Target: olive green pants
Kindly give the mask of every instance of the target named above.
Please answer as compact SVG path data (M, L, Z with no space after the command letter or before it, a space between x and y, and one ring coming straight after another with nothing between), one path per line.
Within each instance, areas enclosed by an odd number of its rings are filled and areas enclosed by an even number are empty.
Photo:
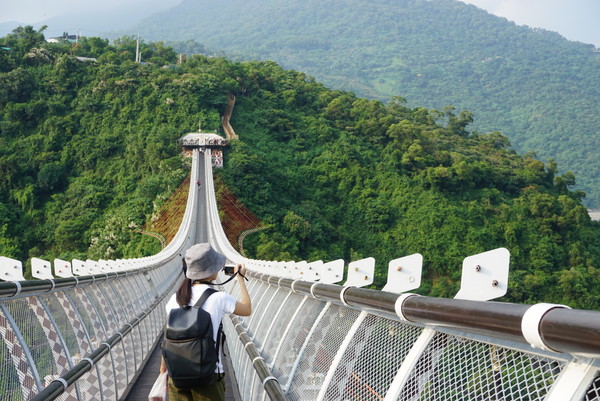
M224 401L225 397L225 385L224 376L215 374L215 376L219 376L215 382L208 386L188 388L181 388L175 387L171 379L168 380L168 391L169 401Z

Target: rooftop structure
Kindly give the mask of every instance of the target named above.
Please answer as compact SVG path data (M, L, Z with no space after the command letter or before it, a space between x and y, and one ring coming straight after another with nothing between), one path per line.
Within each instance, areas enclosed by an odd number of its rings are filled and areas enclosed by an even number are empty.
M78 39L79 39L79 35L70 35L66 32L64 32L62 36L47 38L46 42L53 43L77 43Z
M189 133L182 137L178 140L184 148L212 147L219 147L226 146L228 143L226 139L215 133L203 132L197 133Z

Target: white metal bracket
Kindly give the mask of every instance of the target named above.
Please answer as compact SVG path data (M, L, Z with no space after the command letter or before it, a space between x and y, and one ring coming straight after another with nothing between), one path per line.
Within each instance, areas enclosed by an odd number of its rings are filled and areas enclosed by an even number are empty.
M323 262L322 260L318 260L309 263L306 265L304 273L304 278L302 278L306 281L317 281L321 278Z
M331 261L323 264L321 271L322 272L320 282L322 283L331 284L340 282L343 278L344 267L345 263L343 259L339 259L337 260Z
M470 256L464 259L462 268L461 287L459 291L454 298L468 300L485 301L501 297L506 294L508 286L508 282L510 255L509 251L505 248L498 248L493 250Z
M53 279L51 263L48 261L37 258L31 258L32 274L33 277L42 280L49 279Z
M118 259L114 261L113 270L114 271L116 272L123 271L126 269L125 265L125 261L126 260Z
M88 270L86 264L86 262L81 260L76 259L72 259L72 271L74 275L83 276L91 274Z
M369 285L373 283L374 277L375 259L372 257L359 260L350 263L348 270L348 274L346 282L342 285L346 286L363 287Z
M283 262L282 261L281 266L283 269L283 277L294 279L298 278L295 276L294 269L295 262L293 261L289 261L287 262Z
M99 270L99 273L107 273L111 271L112 269L109 261L107 260L99 259L97 263L97 266Z
M292 277L293 279L306 281L305 276L305 272L307 264L307 262L305 261L299 261L301 262L296 262L292 267L292 272L293 276Z
M59 259L55 259L54 262L54 274L58 277L64 278L73 277L72 271L71 268L71 264L70 262Z
M24 281L22 262L18 260L9 258L8 257L0 256L0 279L6 281Z
M88 259L85 261L87 270L88 271L90 275L98 274L101 273L101 272L98 261Z
M389 261L388 268L387 284L381 289L384 291L398 294L411 291L418 288L421 283L423 258L421 254L416 253L411 255Z

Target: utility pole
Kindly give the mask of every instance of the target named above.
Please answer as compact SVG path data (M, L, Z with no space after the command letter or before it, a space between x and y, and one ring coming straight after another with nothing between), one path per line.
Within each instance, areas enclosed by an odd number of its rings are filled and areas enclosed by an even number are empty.
M139 51L139 33L136 42L136 53L135 62L140 63L141 61L141 57Z

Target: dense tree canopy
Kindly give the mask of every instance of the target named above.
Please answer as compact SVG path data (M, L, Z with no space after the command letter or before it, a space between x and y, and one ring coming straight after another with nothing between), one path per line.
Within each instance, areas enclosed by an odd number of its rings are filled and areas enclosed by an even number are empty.
M131 230L145 223L182 180L190 167L180 155L176 139L199 126L217 131L230 94L237 97L232 123L240 137L226 151L221 180L271 228L246 238L249 257L284 260L352 260L373 255L377 261L376 286L382 286L388 260L417 252L425 256L424 281L420 293L450 297L457 291L463 257L502 246L512 252L510 286L506 300L521 302L550 301L583 308L599 309L600 224L591 221L581 202L581 193L569 190L575 180L572 174L559 175L557 163L543 163L530 154L521 157L511 149L508 139L499 133L470 133L473 114L450 107L438 110L410 106L399 96L386 104L347 92L329 90L302 72L286 71L273 62L234 62L218 57L194 56L177 65L175 51L160 43L141 44L148 64L135 64L131 38L123 38L111 44L100 38L86 38L76 45L44 43L39 37L42 32L25 27L0 40L8 48L2 56L9 68L0 73L0 236L0 255L26 260L32 256L46 258L120 258L151 254L159 249L157 241ZM82 61L75 56L96 57L96 62Z
M475 116L471 129L483 132L498 130L508 137L520 153L535 151L541 160L555 159L563 172L572 171L577 175L577 188L587 192L586 205L600 209L600 152L595 151L600 145L600 52L591 45L570 42L553 32L521 26L456 0L348 0L344 2L333 0L264 0L257 2L242 0L189 0L146 21L131 30L151 40L196 40L209 47L246 59L274 60L283 66L307 73L332 88L352 91L362 96L388 101L393 95L407 98L408 105L440 109L448 105L472 111ZM188 46L175 46L182 52Z

